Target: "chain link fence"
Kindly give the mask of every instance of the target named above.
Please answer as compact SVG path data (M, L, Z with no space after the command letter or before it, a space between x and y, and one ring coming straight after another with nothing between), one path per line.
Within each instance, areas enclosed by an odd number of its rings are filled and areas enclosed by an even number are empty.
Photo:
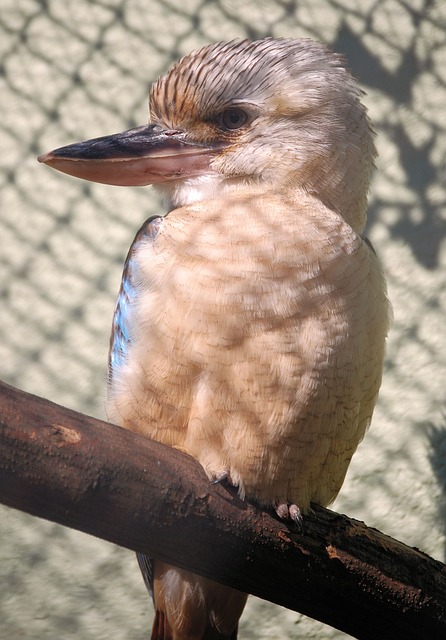
M366 93L365 99L378 134L379 161L373 185L368 231L387 272L395 319L389 343L385 380L372 428L357 454L335 507L444 560L446 528L446 441L444 424L446 356L446 291L445 287L446 229L446 6L442 0L139 0L1 0L0 15L0 377L8 383L102 418L109 330L123 262L128 246L144 218L163 209L149 188L128 189L81 183L36 163L38 153L75 141L146 123L148 85L178 57L208 42L239 37L287 36L316 38L345 54ZM150 606L131 554L72 531L1 508L0 515L0 638L134 639L148 638ZM252 598L241 625L240 639L302 637L339 639L346 635Z

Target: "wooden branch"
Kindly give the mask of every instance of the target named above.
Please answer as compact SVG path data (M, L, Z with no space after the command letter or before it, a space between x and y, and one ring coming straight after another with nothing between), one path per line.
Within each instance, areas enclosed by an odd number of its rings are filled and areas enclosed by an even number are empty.
M440 640L446 638L446 567L417 550L408 547L359 522L319 507L305 518L303 535L273 515L239 499L233 489L221 484L211 485L199 464L189 456L119 428L72 411L0 383L0 501L7 505L91 534L117 544L167 561L315 618L361 639Z

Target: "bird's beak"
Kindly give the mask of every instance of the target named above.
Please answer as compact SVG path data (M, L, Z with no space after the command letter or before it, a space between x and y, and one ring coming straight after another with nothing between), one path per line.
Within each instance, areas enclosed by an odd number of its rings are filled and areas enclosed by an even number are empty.
M208 169L212 159L222 146L215 145L204 145L187 141L184 132L177 130L167 130L157 125L150 125L132 129L116 134L93 139L59 148L39 156L38 160L60 171L79 178L101 183L122 186L140 186L199 175Z

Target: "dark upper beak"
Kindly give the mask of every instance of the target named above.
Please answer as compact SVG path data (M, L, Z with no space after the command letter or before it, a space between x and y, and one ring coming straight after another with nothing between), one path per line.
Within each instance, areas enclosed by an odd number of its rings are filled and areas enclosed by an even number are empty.
M107 184L123 186L141 186L180 178L200 175L208 169L211 161L223 145L204 145L187 141L184 131L163 129L160 125L149 125L128 130L117 134L97 138L59 148L39 156L38 160L60 171L79 178Z

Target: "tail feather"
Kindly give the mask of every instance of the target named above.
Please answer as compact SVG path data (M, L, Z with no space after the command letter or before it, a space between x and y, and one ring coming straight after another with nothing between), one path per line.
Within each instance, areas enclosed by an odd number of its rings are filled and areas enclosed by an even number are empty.
M174 640L171 630L166 617L165 613L157 609L155 613L155 616L152 629L151 640Z
M156 610L152 629L151 638L150 640L175 640L168 622L165 613L159 610ZM237 640L238 625L230 636L222 635L213 627L209 626L203 636L202 640Z
M236 590L224 586L185 570L178 569L161 561L155 561L142 554L138 554L138 562L147 587L153 598L155 609L155 615L150 640L237 640L238 620L246 603L247 595Z

